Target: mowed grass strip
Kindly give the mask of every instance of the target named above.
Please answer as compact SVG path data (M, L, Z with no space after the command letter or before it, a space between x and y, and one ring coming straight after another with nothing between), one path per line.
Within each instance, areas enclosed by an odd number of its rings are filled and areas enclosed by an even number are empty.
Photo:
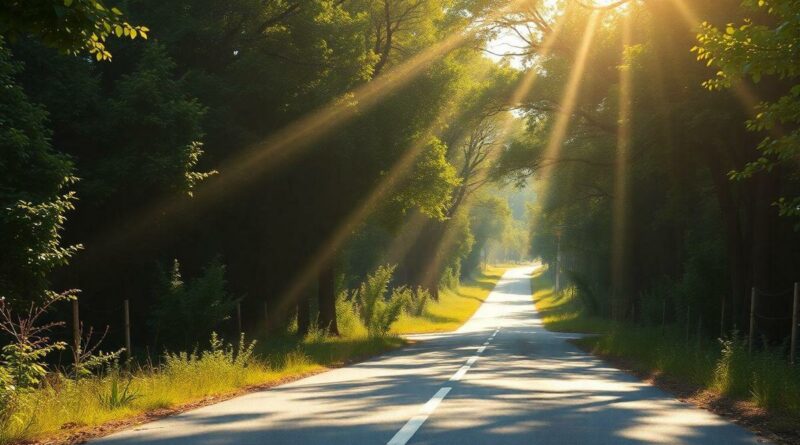
M487 297L508 267L502 266L487 266L485 271L473 279L464 282L456 289L444 289L440 291L439 301L430 301L421 316L414 316L404 313L392 327L391 332L397 334L427 333L453 331L459 327L471 317Z

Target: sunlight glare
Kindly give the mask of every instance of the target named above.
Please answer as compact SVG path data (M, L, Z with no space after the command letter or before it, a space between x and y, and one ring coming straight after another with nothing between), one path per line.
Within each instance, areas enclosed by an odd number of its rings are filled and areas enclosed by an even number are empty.
M631 70L624 59L626 50L631 44L631 35L632 29L630 17L626 16L623 20L622 43L622 52L623 62L620 69L619 104L618 117L618 137L614 173L614 184L612 226L612 294L611 302L612 318L616 315L618 309L616 305L617 299L621 293L625 292L624 279L627 250L628 211L629 207L628 198L629 150L631 142L631 98L632 83Z
M540 178L545 180L539 200L544 200L548 191L550 177L559 157L576 103L581 81L585 72L589 52L600 17L599 13L595 10L589 20L577 53L576 58L562 97L554 126L547 144L544 150L543 160L547 161L540 167Z

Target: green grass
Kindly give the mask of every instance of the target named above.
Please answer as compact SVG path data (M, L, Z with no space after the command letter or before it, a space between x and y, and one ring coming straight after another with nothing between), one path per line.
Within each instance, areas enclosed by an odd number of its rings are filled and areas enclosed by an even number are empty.
M541 317L545 326L549 330L558 332L593 333L606 332L610 326L609 321L598 317L592 317L586 314L582 305L570 288L558 294L554 290L554 286L545 268L541 267L533 275L531 281L534 302L537 310Z
M391 332L397 334L443 332L455 330L471 317L480 305L487 297L506 269L500 266L487 266L486 270L474 279L461 284L457 290L441 289L438 302L431 301L426 307L422 316L414 316L404 313L396 323L392 325Z
M0 443L5 443L53 436L132 417L163 408L173 408L199 401L210 396L223 397L240 391L244 388L275 383L302 376L402 346L406 342L395 336L371 337L361 334L338 337L332 337L315 334L303 339L289 336L271 337L259 345L255 356L247 365L215 356L192 359L186 356L156 367L138 369L129 376L116 372L77 381L54 377L40 389L22 395L10 412L11 416L0 424ZM110 407L108 402L115 384L119 393L127 384L133 399L117 407Z
M235 362L235 354L228 359L218 356L196 357L184 354L161 365L139 368L130 375L118 371L76 381L55 375L40 389L23 394L9 411L11 417L0 423L0 444L68 434L75 431L135 417L146 413L188 405L210 397L225 397L246 388L277 383L372 356L403 346L406 342L396 335L401 333L450 331L457 328L470 317L489 294L505 269L491 266L476 279L465 283L456 290L441 290L439 302L430 302L421 317L414 317L404 314L392 328L392 334L387 336L369 336L352 311L346 308L337 308L342 337L330 337L315 329L303 339L288 334L269 337L258 342L253 359L246 364ZM112 397L113 392L120 394L127 388L130 398ZM119 403L108 403L112 399L120 399Z
M748 354L743 339L731 339L724 341L692 338L687 342L685 331L682 326L652 327L628 324L617 324L605 319L589 316L583 309L580 301L570 289L557 294L542 268L533 278L533 299L547 329L559 332L595 333L600 335L580 339L578 343L601 356L621 358L637 370L649 374L658 374L673 380L689 384L718 396L724 396L736 400L750 401L774 414L791 418L794 426L800 423L800 369L790 367L780 350L768 349Z

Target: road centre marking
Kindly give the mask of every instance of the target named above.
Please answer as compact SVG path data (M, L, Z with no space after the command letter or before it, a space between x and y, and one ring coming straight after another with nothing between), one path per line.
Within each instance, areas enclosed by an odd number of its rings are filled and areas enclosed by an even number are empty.
M421 409L419 414L411 418L387 443L387 445L404 445L408 442L424 423L450 391L452 387L442 387ZM452 381L459 381L469 370L476 362L479 358L477 354L481 354L485 351L486 347L499 330L499 328L477 350L477 353L466 361L466 364L461 366L449 380Z
M450 391L452 387L443 387L427 402L426 402L420 410L421 414L413 417L387 442L387 445L405 445L433 412Z
M469 370L470 366L466 365L464 365L459 368L459 370L448 380L453 381L459 381L466 373Z

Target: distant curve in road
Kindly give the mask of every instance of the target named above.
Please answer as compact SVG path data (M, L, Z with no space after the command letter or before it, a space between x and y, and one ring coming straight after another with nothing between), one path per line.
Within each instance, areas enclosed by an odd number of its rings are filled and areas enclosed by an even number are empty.
M668 444L727 445L767 443L752 433L713 414L686 404L582 351L566 341L573 336L545 331L531 301L530 278L533 266L508 270L472 318L457 331L447 334L417 336L415 345L360 363L159 420L91 442L96 445L281 444L302 445L387 444L391 445L422 444L494 445L507 444L557 445L574 444Z

